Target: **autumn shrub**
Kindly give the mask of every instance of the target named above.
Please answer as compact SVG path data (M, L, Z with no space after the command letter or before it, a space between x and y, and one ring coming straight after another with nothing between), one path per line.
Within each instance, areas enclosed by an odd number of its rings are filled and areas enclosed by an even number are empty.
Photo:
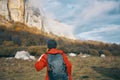
M101 50L103 51L103 55L104 54L107 56L111 56L112 54L110 51L106 50Z
M116 56L120 56L120 50L119 52L120 49L116 50L116 49L112 51L111 50L112 55Z
M38 42L36 40L32 39L28 39L27 38L26 43L27 46L38 45Z
M89 49L89 54L93 55L94 56L99 56L99 54L97 50L93 49Z
M15 45L13 41L3 41L2 45L7 46L14 46Z
M32 55L39 56L44 53L46 52L47 48L46 46L29 46L27 49L30 54Z
M45 53L46 49L47 49L45 45L46 45L46 41L51 38L53 38L57 41L58 45L58 49L62 49L64 52L69 53L69 52L80 53L80 52L89 54L93 55L98 56L98 50L103 50L103 52L107 55L116 55L116 56L120 55L120 45L116 44L109 44L101 42L95 41L89 41L75 40L69 39L65 37L59 37L55 35L52 33L47 33L43 31L37 30L37 28L31 28L24 24L22 23L16 22L14 23L10 23L11 25L11 27L7 27L7 25L0 25L0 55L8 55L8 56L16 52L16 51L25 50L29 51L32 55L42 55L40 54ZM2 46L4 47L1 47Z
M66 53L70 52L70 48L63 46L58 46L58 49L60 49L64 51Z
M13 35L11 38L12 41L16 44L21 45L22 40L21 40L20 36L16 35Z
M15 56L15 54L17 50L18 47L14 46L8 46L10 47L6 46L0 46L0 57L11 57Z

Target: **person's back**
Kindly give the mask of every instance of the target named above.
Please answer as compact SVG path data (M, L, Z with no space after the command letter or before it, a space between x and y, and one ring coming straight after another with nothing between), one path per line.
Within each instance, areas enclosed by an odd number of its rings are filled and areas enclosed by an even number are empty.
M50 39L49 41L48 39L47 45L49 49L46 53L41 56L35 64L35 67L37 71L39 71L45 67L47 67L47 69L46 80L72 80L71 71L72 66L70 62L68 61L67 57L63 51L61 50L56 49L57 44L55 40Z
M68 78L67 69L62 56L60 53L55 53L57 54L48 54L47 60L48 62L48 71L49 79L52 80L68 80Z

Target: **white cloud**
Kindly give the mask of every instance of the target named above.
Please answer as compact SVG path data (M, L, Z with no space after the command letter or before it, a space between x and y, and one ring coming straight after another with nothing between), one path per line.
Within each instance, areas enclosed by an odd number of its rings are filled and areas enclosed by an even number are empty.
M93 2L86 0L89 2L86 4L89 4L80 11L78 9L79 13L78 11L77 15L75 15L76 19L75 17L76 23L74 24L79 25L88 24L92 22L94 20L100 20L98 19L103 18L108 15L107 12L112 11L110 10L114 10L113 9L118 7L119 3L118 3L114 1L106 1L108 0L104 1L97 0L91 1Z
M97 29L98 28L93 29L93 33L97 33L100 32L98 33L105 32L111 32L120 31L120 29L119 31L120 26L116 25L110 25L102 27L101 27Z
M119 20L120 20L120 2L116 0L75 0L72 2L68 0L42 0L43 3L41 3L41 4L46 14L49 17L57 20L67 24L73 26L77 28L74 28L72 27L72 29L77 30L77 32L76 32L77 34L76 35L84 39L99 40L100 39L100 40L104 40L104 38L107 38L111 36L105 36L106 34L116 33L115 31L117 31L118 32L119 29L118 29L118 27L120 28L120 26L117 26L117 24L120 24ZM109 14L109 12L113 11L113 10L117 10L118 14L115 14L113 15L113 14ZM41 0L36 0L36 2L34 3L34 5L40 5L37 3L37 1L41 1ZM86 28L84 30L81 30L84 27ZM95 27L95 25L99 25L99 27L97 26ZM84 31L84 32L80 33L81 31ZM103 25L101 28L100 25ZM103 32L105 35L102 35ZM35 0L32 0L32 1L35 1ZM104 25L107 25L107 26L104 26ZM113 26L112 24L114 24ZM86 25L88 25L87 27ZM110 26L108 26L109 24ZM90 32L89 30L91 30ZM75 32L75 31L72 31Z
M82 19L85 21L87 21L95 17L103 16L104 14L114 8L115 8L115 4L116 6L115 2L98 2L96 1L90 5L89 8L88 8L82 11L84 12L80 13L82 14L80 15L84 17Z
M71 9L73 8L73 5L71 4L67 4L67 7Z
M102 34L111 34L116 32L120 32L120 25L106 25L106 26L105 25L101 27L95 28L90 31L83 32L77 35L77 37L81 38L81 39L86 39L87 40L88 39L88 40L102 40L102 42L105 36L103 35ZM101 34L101 33L103 33Z
M73 32L74 29L75 28L69 25L67 25L63 23L56 21L52 19L47 18L46 20L46 24L47 23L45 28L49 31L47 32L51 32L55 34L60 36L64 36L70 38L75 39Z
M50 18L57 19L63 22L66 21L64 22L68 22L73 25L80 25L88 23L95 19L104 18L105 15L106 17L106 13L111 10L115 8L116 7L118 8L119 3L113 0L109 1L110 0L91 0L93 1L89 0L74 0L77 1L73 4L68 2L69 3L64 3L64 0L63 2L58 0L44 0L44 7L43 7L46 13ZM69 19L71 16L73 21L70 20L72 19Z
M53 19L58 19L59 21L58 17L62 15L58 14L59 12L63 7L62 3L60 1L56 0L44 0L44 4L43 8L44 10L47 15L45 15Z

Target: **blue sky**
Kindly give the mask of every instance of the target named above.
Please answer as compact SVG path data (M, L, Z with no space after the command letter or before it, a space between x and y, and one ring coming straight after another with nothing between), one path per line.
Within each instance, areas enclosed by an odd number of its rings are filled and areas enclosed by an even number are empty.
M78 39L87 40L94 40L106 42L113 43L120 43L120 0L36 0L35 4L37 4L34 6L42 6L43 9L45 13L48 17L52 18L69 25L73 27L73 33L74 33L76 38Z

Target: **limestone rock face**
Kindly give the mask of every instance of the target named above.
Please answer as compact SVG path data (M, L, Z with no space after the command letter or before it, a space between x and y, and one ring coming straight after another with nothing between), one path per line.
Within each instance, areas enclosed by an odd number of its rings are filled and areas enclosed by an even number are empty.
M10 20L22 22L24 22L24 16L25 10L24 12L25 8L24 4L25 6L24 1L24 0L8 0L8 9L10 17Z
M7 2L8 4L8 0L0 0L0 13L3 17L4 16L8 21L9 19L8 7Z
M40 10L31 6L30 4L29 6L29 2L25 2L25 0L0 0L0 15L4 16L7 20L12 21L16 21L24 23L31 27L37 27L38 29L42 29L43 24L42 17Z
M29 7L27 4L25 7L25 24L26 24L31 27L38 27L36 28L41 29L42 27L42 17L39 11L39 9Z
M62 36L70 38L74 38L73 31L73 30L70 26L55 20L51 19L50 19L46 16L45 15L44 11L41 11L43 10L39 8L35 8L33 5L32 7L30 3L29 5L29 0L26 3L26 0L0 0L0 15L4 16L7 20L24 23L28 25L30 27L36 27L41 30L48 33L52 33L59 36Z

